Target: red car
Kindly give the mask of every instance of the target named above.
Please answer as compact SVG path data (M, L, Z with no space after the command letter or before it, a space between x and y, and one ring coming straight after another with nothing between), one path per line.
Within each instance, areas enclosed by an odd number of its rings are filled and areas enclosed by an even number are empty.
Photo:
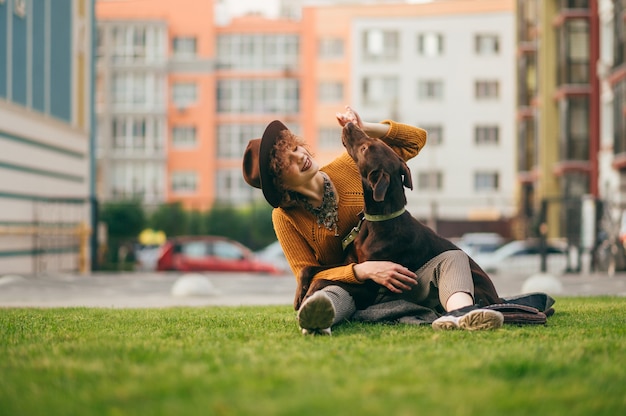
M157 263L157 271L211 271L234 272L258 272L276 274L283 273L272 264L258 259L251 250L239 243L224 237L212 236L188 236L169 239L162 247Z

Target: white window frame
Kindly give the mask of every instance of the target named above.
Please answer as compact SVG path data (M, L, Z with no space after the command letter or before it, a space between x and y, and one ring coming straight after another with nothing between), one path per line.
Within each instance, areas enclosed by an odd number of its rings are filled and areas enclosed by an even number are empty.
M342 82L338 81L321 81L318 86L318 100L323 103L333 103L340 102L340 103L344 101L344 87Z
M500 37L498 34L488 33L479 33L474 36L475 47L475 51L476 55L482 56L497 55L500 53Z
M443 80L431 79L418 80L418 97L420 100L437 101L443 100L444 96L444 85Z
M344 42L342 38L337 38L329 37L319 39L318 44L318 57L325 60L340 59L344 57Z
M474 131L474 142L476 146L497 146L499 143L500 129L498 125L476 125Z
M435 32L426 32L418 34L418 52L421 56L425 56L430 57L439 56L443 55L444 51L444 39L442 34Z
M241 158L250 139L256 137L260 137L266 126L263 124L225 124L218 125L216 134L218 159L239 159ZM290 131L293 127L290 125Z
M397 102L399 94L399 79L395 76L391 75L389 76L372 76L363 78L362 83L362 87L363 101L366 105L371 106L388 105Z
M443 188L443 173L438 170L430 170L428 171L421 171L417 173L417 189L423 191L441 191Z
M178 171L172 171L171 176L170 188L172 192L177 194L184 193L193 193L197 192L198 184L198 175L196 171L185 171L182 170Z
M177 149L184 148L188 149L197 147L197 131L195 125L174 125L172 128L172 147Z
M500 82L497 80L475 80L475 98L478 100L495 100L499 98L500 92Z
M179 110L183 110L189 107L197 102L198 98L197 85L195 82L191 82L187 81L183 82L174 82L172 86L172 102Z
M232 203L239 203L250 202L254 200L263 200L263 194L260 190L247 184L243 178L240 168L231 168L227 169L221 169L217 170L215 178L216 182L216 189L220 189L220 192L216 194L216 200Z
M398 60L400 53L400 33L396 30L374 28L363 32L363 57L365 61L386 61L386 62Z
M197 38L193 36L177 36L172 39L172 47L173 57L176 59L186 59L195 58L197 54Z
M499 190L500 184L500 177L499 172L495 171L478 171L474 173L474 191L479 192L495 192Z
M238 114L247 113L270 114L298 114L300 107L299 97L300 93L300 83L298 79L291 78L271 79L247 79L225 79L217 81L218 98L217 109L218 113L233 113Z
M322 150L333 150L342 148L341 136L342 132L340 127L322 127L318 129L318 148Z

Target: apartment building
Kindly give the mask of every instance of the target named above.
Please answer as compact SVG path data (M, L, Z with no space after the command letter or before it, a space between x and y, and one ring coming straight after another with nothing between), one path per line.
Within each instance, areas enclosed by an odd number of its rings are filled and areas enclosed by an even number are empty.
M624 117L619 111L620 72L619 43L615 44L615 55L605 52L606 58L601 59L601 50L610 51L613 30L604 30L605 37L600 37L599 2L595 0L554 0L550 1L518 0L516 5L517 27L517 49L520 59L518 76L517 117L519 121L517 173L519 188L518 207L521 229L526 235L536 233L537 218L547 224L546 233L549 237L564 237L572 245L579 247L586 222L595 227L594 219L584 214L582 201L590 198L596 200L607 192L605 185L610 184L611 169L620 167L619 158L620 149L619 126ZM606 26L612 27L612 19L616 35L622 23L621 1L605 3ZM613 146L612 168L606 162L603 175L599 164L601 141L608 150ZM613 87L606 87L603 95L600 80L602 76ZM588 248L595 242L595 232L590 231ZM615 103L615 121L611 123L611 102ZM617 35L617 43L624 35Z
M215 115L214 66L215 28L213 24L214 5L212 1L181 0L174 2L163 0L140 0L129 2L100 0L95 4L98 22L96 111L98 120L97 147L98 173L98 194L103 201L137 199L148 206L179 200L189 209L206 210L211 206L216 194L214 175L216 153L214 137Z
M425 128L430 134L424 151L409 163L413 176L414 189L407 192L409 210L418 218L432 220L430 224L446 235L472 230L472 225L508 234L507 219L514 215L515 93L515 42L513 1L447 1L421 4L397 4L304 7L302 19L306 34L303 43L303 64L307 69L303 81L303 110L307 116L303 128L305 136L317 138L317 152L325 158L340 150L339 131L332 116L349 103L367 120L393 119Z
M10 273L29 274L64 271L86 271L89 266L89 237L91 229L92 175L90 168L91 88L91 62L93 17L92 2L88 0L55 0L54 4L42 1L0 0L0 150L0 274Z
M626 25L625 21L626 9L624 2L615 0L598 0L597 5L600 24L600 49L599 73L601 110L600 123L601 128L598 178L599 176L598 193L607 203L623 211L626 207Z

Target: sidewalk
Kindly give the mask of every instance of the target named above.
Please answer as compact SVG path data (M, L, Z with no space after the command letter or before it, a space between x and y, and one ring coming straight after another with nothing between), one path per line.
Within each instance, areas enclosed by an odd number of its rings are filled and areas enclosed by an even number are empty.
M0 307L101 307L124 308L191 306L283 305L292 305L296 284L295 279L292 275L273 276L244 273L200 273L207 277L213 289L209 295L180 297L172 295L172 287L182 273L135 272L133 273L96 273L85 276L70 274L58 274L35 277L8 275L0 276ZM558 293L547 292L553 296L594 296L603 295L626 296L626 273L619 273L612 277L597 272L596 274L568 274L557 277L563 289ZM526 277L504 277L493 275L492 279L500 295L505 297L521 294Z

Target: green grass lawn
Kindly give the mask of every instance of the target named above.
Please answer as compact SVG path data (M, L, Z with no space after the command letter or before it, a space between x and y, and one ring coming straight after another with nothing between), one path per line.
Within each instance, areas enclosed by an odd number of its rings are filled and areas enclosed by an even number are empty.
M431 328L420 326L349 323L336 328L332 337L304 337L299 333L291 307L220 307L153 309L38 308L0 309L0 415L384 415L626 415L626 298L598 297L592 298L557 298L556 313L545 326L509 326L493 332L433 332Z

